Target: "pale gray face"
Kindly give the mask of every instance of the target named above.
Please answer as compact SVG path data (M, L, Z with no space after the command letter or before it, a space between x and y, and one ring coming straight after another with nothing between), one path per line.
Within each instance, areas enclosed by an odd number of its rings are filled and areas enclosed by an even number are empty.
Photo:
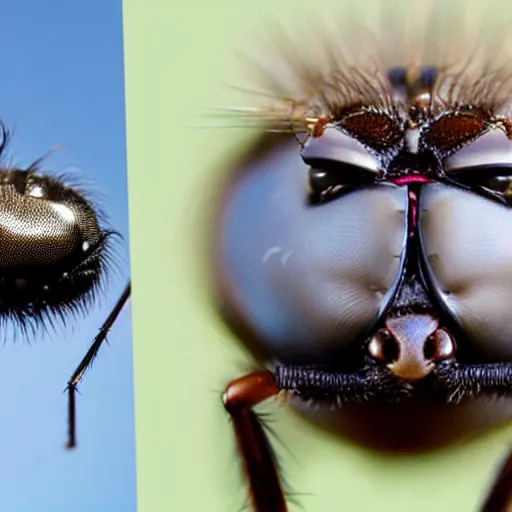
M343 191L322 204L309 205L309 168L302 159L297 142L291 139L256 159L233 180L225 194L216 241L218 258L216 262L223 296L244 322L279 361L289 363L309 357L314 360L340 350L369 333L395 294L403 272L408 229L407 212L410 207L407 186L390 183L371 183L349 191ZM512 247L512 212L510 208L474 193L448 184L423 183L417 220L425 269L441 306L451 314L474 342L498 357L512 358ZM486 134L451 156L446 163L447 170L512 161L512 144L501 130ZM363 146L348 136L325 131L328 136L322 136L305 151L309 157L335 159L374 173L378 172L378 162Z

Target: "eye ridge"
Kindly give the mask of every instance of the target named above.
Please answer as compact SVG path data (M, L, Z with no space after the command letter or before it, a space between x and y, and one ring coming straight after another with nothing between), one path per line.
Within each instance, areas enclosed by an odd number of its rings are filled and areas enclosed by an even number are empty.
M470 191L494 201L507 206L512 207L512 164L508 163L499 163L495 164L486 164L461 168L454 170L447 170L445 177L446 181L451 184Z
M375 173L353 164L328 159L314 158L305 162L310 166L308 172L308 180L310 192L310 200L312 204L324 203L337 197L343 192L344 193L357 189L361 186L375 182L376 177Z
M508 181L512 182L512 164L507 163L503 164L485 164L457 169L456 171L448 171L447 174L457 180L470 185L477 185L486 186L485 183L494 180L497 185L500 181L505 184Z

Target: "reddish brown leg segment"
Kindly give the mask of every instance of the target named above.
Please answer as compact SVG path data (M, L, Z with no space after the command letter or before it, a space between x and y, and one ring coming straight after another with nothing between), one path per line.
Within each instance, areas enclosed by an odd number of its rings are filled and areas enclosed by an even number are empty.
M480 512L512 512L512 453L511 453L501 468L498 476L494 482L491 490Z
M227 387L223 397L224 406L231 416L235 432L238 447L249 483L251 501L255 512L287 512L287 507L273 451L261 421L252 409L255 406L278 393L279 389L271 372L267 371L258 371L232 381Z

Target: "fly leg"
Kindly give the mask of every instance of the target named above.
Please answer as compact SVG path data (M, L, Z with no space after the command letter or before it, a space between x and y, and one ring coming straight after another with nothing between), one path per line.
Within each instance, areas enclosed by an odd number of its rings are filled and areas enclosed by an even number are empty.
M511 452L502 466L492 486L491 490L482 507L479 512L510 512L512 509L512 452Z
M508 363L500 363L477 365L460 365L455 362L447 362L439 365L437 372L437 386L447 397L448 402L456 402L483 394L499 396L512 396L512 366ZM512 512L512 452L511 452L497 474L489 493L479 512Z
M76 447L76 408L75 403L77 386L84 376L86 371L90 367L98 353L98 352L106 338L108 333L128 299L131 292L131 282L129 282L107 318L101 327L98 334L93 340L89 349L75 370L68 383L66 389L68 393L68 441L66 446L68 449Z
M399 381L384 366L369 366L359 373L343 373L326 371L304 367L277 366L273 373L267 370L254 372L233 381L228 385L223 397L224 405L233 422L238 448L249 484L250 496L254 512L284 512L288 510L274 453L261 421L252 408L282 391L286 391L298 397L333 403L367 401L371 399L393 401L409 398L410 386Z
M254 512L287 512L287 506L275 457L272 447L261 421L253 410L253 407L279 393L279 388L271 371L257 371L232 381L227 387L223 397L224 407L231 417L235 433L238 449L249 484L250 496Z

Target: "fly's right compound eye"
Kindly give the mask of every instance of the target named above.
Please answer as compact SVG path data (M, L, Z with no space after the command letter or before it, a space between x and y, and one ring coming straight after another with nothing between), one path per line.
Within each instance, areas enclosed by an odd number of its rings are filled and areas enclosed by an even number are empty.
M502 128L498 127L490 130L451 155L444 161L444 172L451 184L433 183L424 186L420 198L419 226L425 255L424 262L425 273L432 282L432 289L441 303L464 331L471 342L490 357L508 359L512 356L510 310L512 282L511 262L512 258L512 218L510 185L512 178L512 142Z

